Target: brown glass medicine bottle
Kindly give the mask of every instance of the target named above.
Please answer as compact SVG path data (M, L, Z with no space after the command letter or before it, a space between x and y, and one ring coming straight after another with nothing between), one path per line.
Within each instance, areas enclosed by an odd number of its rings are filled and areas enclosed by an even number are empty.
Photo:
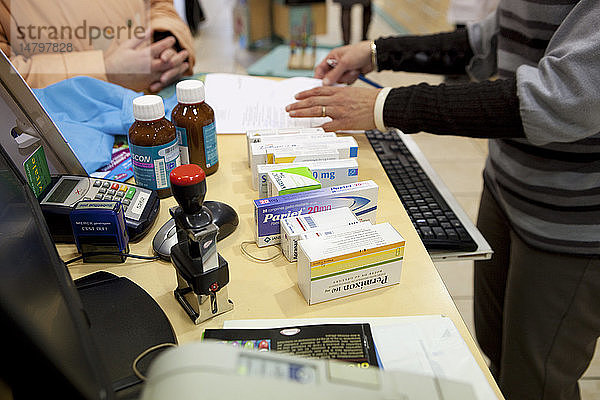
M128 138L136 184L147 189L156 190L160 199L171 195L169 176L171 171L180 164L180 157L176 131L174 125L166 119L163 101L161 97L154 95L139 96L133 100L133 112L135 121L130 128Z
M205 91L203 82L198 80L183 80L176 85L176 91L178 102L171 114L171 120L176 128L180 148L181 164L191 163L198 165L204 170L207 176L217 171L219 165L218 160L217 140L214 111L205 101Z

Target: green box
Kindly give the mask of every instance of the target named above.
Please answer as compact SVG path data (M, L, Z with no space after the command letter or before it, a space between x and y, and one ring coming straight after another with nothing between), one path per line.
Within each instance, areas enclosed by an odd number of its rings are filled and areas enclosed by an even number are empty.
M321 189L321 184L318 180L314 178L312 171L307 167L294 167L268 172L267 177L269 189L269 196L275 196L301 192L317 189Z

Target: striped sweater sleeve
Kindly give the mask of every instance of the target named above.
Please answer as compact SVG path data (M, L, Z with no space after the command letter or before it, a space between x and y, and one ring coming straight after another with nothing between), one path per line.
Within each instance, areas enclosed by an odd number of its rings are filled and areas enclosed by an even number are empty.
M417 85L392 89L386 99L383 111L384 126L400 128L406 134L424 131L435 134L448 135L457 135L481 138L515 138L524 136L523 127L519 112L519 102L517 95L516 83L514 78L489 82L431 86L424 83Z
M542 145L554 142L568 143L590 137L600 132L600 67L598 56L600 52L600 31L597 24L600 19L600 6L598 0L580 0L566 17L549 42L545 52L537 65L521 65L517 70L518 94L521 104L521 113L527 137L533 144Z
M467 29L460 28L455 31L429 35L413 36L401 36L380 38L375 41L377 52L377 64L378 70L388 70L440 74L466 74L465 68L473 55L469 43Z

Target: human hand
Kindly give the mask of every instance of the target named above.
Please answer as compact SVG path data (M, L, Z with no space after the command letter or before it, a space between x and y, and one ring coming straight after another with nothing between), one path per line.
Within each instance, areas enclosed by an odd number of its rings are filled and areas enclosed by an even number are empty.
M149 47L147 43L149 39L149 33L142 38L134 38L112 46L108 50L104 52L104 61L106 74L108 81L138 91L146 90L151 82L149 74L150 72L150 64L152 59Z
M104 58L106 74L109 81L137 91L158 91L177 78L187 70L188 64L185 60L188 56L187 51L176 52L173 48L175 41L175 37L168 37L152 44L148 44L149 34L142 38L134 38L123 42L113 47L104 53Z
M327 56L315 69L314 77L323 80L323 86L329 86L338 83L346 83L351 84L357 79L360 73L364 74L373 71L373 66L371 60L371 52L370 41L363 41L355 44L339 47L332 50ZM335 66L331 66L327 60L335 60Z
M156 72L160 72L160 76L158 80L154 82L148 87L151 92L157 92L166 86L178 80L182 77L189 67L189 63L187 61L189 54L187 50L182 50L178 52L173 46L162 51L157 58L162 62L153 64ZM168 39L173 37L168 37L162 40Z
M321 126L326 131L349 130L364 130L375 129L374 112L375 102L380 89L353 87L337 87L323 86L298 93L295 97L298 101L287 106L286 110L291 117L321 117L325 115L333 120Z

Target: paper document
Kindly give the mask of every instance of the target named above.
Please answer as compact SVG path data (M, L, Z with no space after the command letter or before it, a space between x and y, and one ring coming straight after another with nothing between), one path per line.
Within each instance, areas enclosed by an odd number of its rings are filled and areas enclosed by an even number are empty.
M218 73L207 74L205 79L206 97L206 102L214 109L217 134L228 133L243 133L250 129L264 129L298 127L315 127L331 120L330 118L290 118L285 110L286 106L296 101L294 97L295 93L323 85L320 79L300 77L291 78L283 80L275 80L242 75Z
M224 328L259 328L317 324L370 323L377 354L384 370L400 370L457 381L470 383L478 400L498 399L486 378L460 334L450 319L439 315L426 316L359 318L281 319L243 320L224 321Z
M203 340L216 340L222 343L257 349L264 351L269 350L288 353L311 358L336 359L363 367L368 366L379 366L372 334L370 324L366 323L359 324L314 324L303 326L294 325L294 329L266 328L234 329L230 328L216 329L204 329Z

